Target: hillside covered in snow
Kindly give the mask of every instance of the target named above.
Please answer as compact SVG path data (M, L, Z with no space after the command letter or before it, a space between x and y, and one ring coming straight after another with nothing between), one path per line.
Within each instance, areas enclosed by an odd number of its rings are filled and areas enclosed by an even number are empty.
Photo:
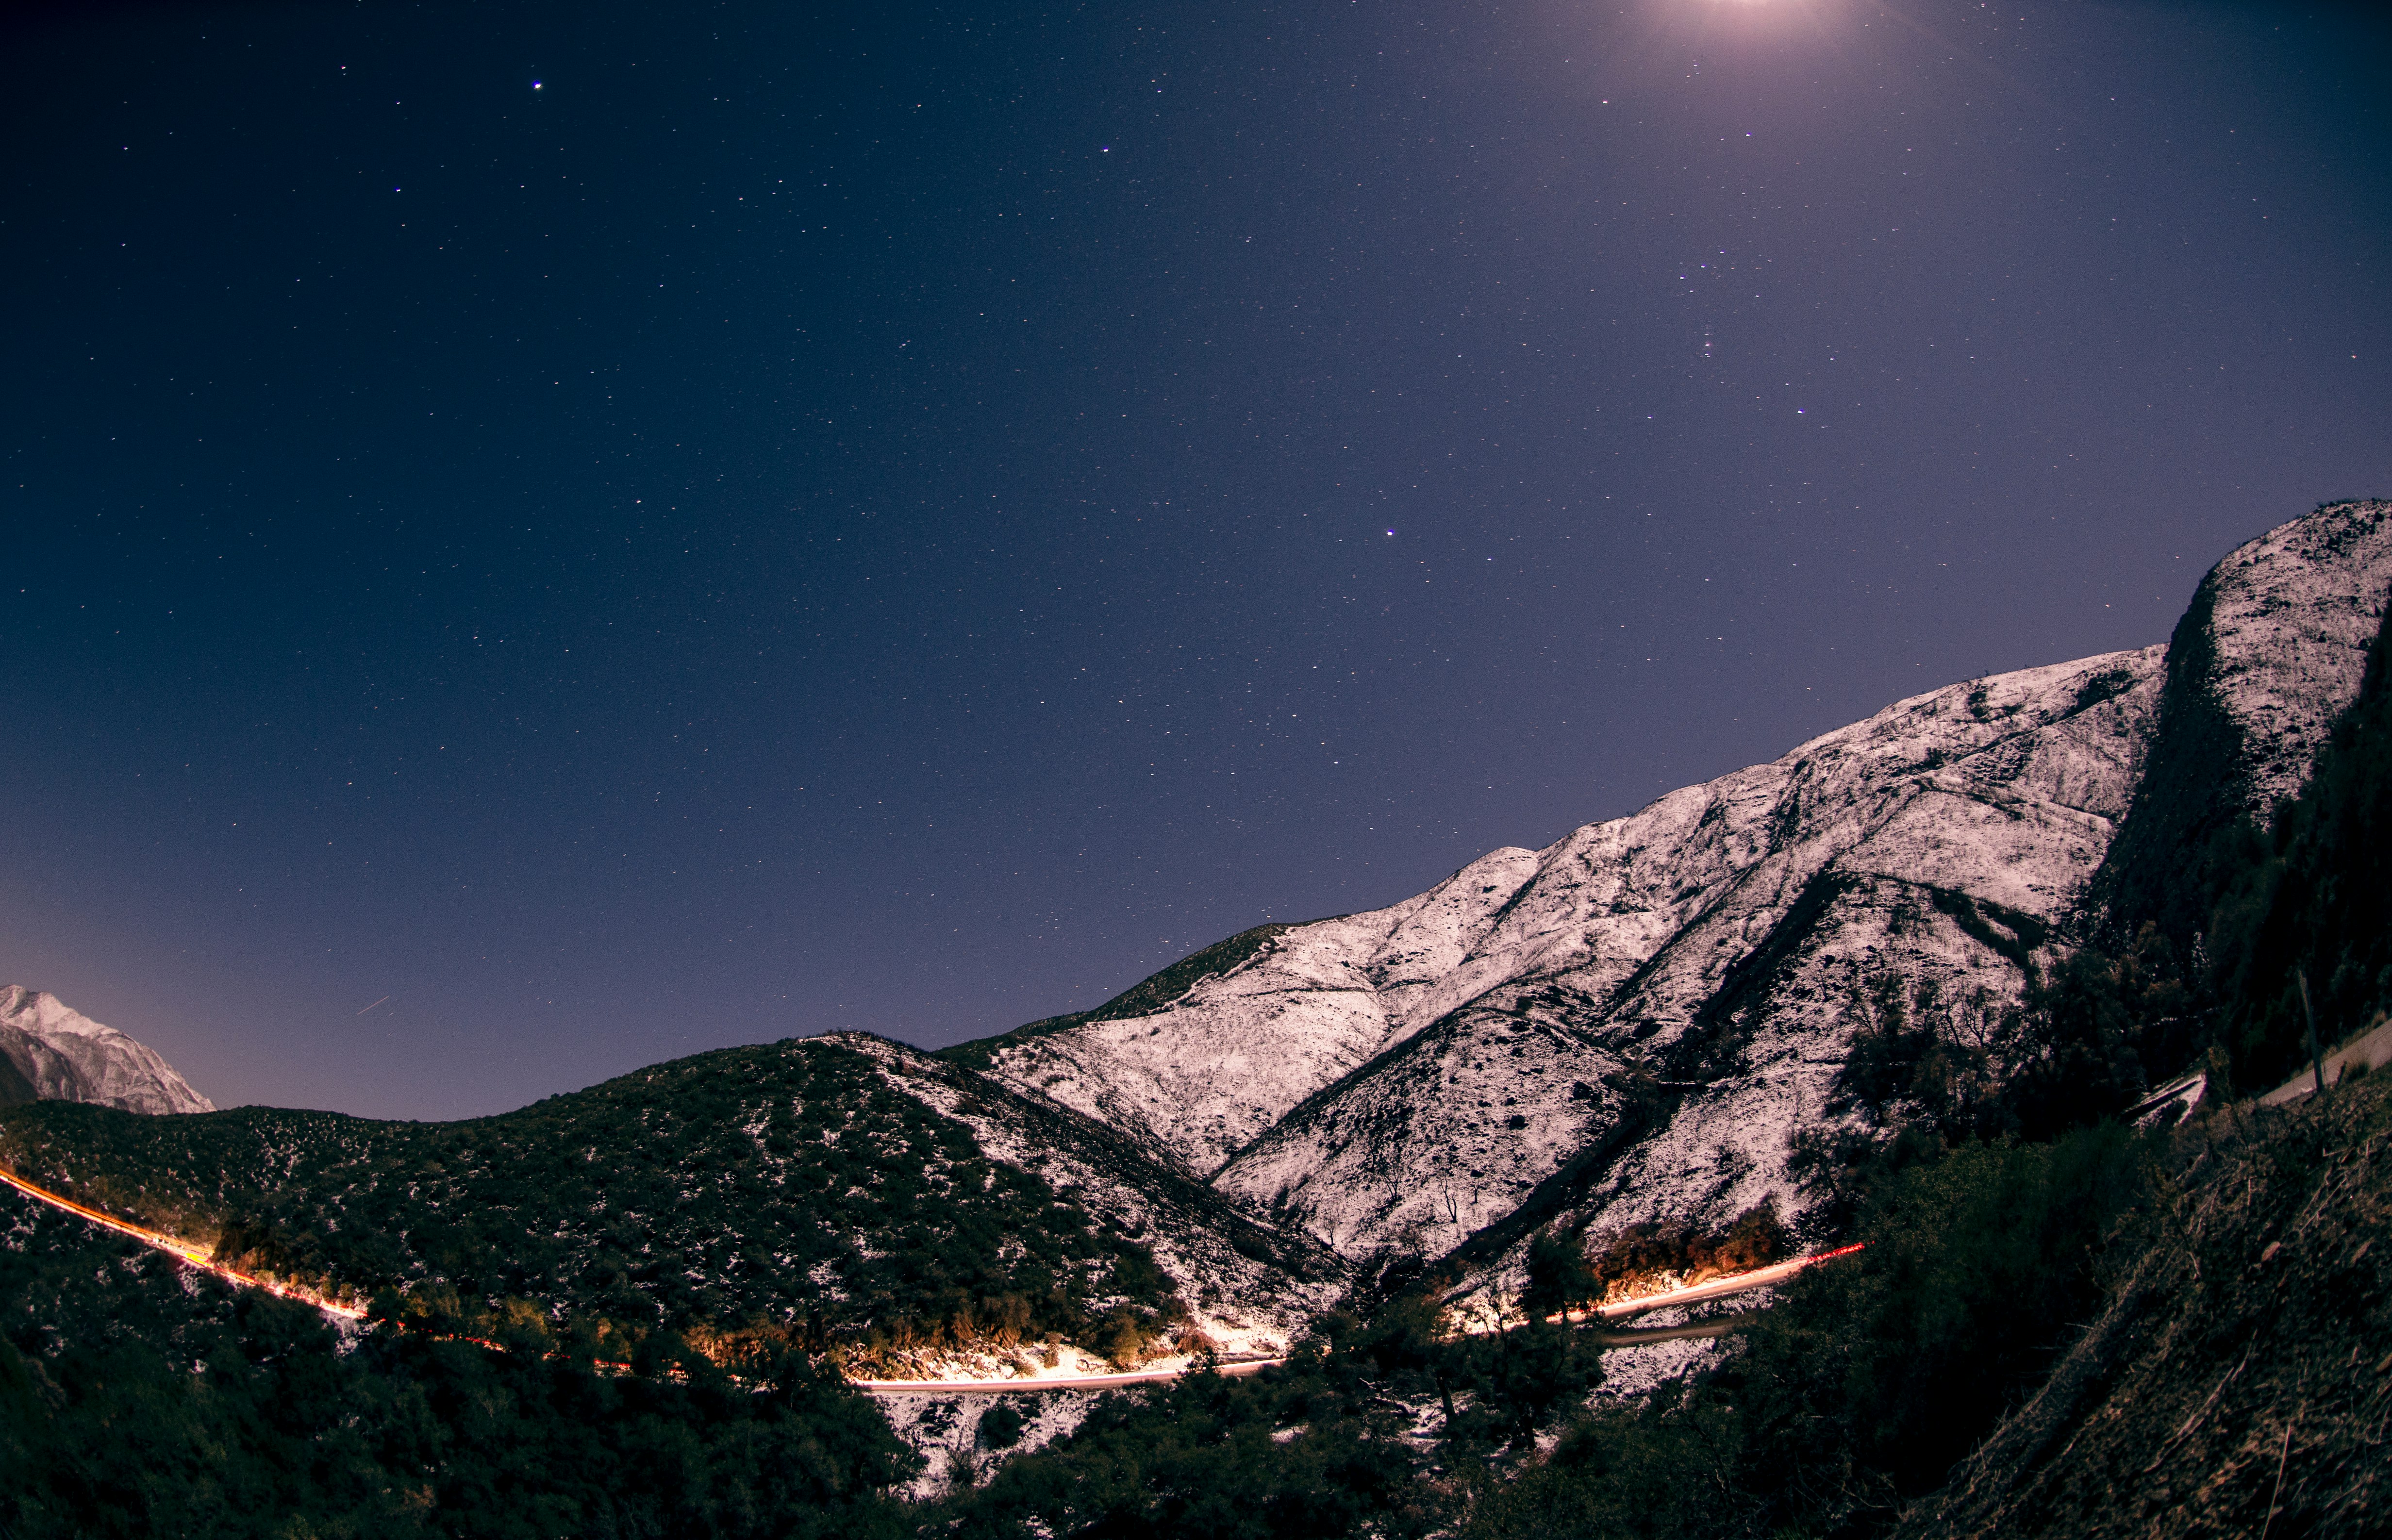
M2189 841L2297 790L2334 718L2355 696L2392 578L2392 503L2330 504L2237 549L2209 573L2170 643L1965 681L1909 699L1763 764L1673 793L1628 817L1586 825L1543 849L1499 848L1417 897L1369 912L1242 933L1090 1013L1044 1021L944 1055L1016 1091L1099 1120L1262 1216L1301 1227L1357 1262L1393 1251L1495 1259L1547 1218L1606 1229L1658 1218L1715 1224L1765 1197L1791 1204L1791 1136L1824 1122L1860 990L1884 976L1930 984L1967 1019L1988 1020L2017 1005L2117 894L2164 882Z

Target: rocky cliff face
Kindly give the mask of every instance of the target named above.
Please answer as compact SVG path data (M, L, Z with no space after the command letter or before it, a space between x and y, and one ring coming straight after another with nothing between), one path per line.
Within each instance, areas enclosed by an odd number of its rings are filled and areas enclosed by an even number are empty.
M2223 807L2261 810L2299 786L2334 717L2353 698L2392 575L2392 504L2354 502L2322 509L2242 547L2213 570L2171 647L2158 646L1963 682L1902 702L1773 761L1670 795L1630 817L1585 826L1543 850L1497 849L1424 895L1373 912L1245 934L1107 1007L950 1052L1015 1089L1110 1124L1260 1213L1299 1223L1350 1257L1396 1247L1436 1256L1467 1243L1488 1261L1532 1224L1561 1210L1608 1226L1663 1215L1714 1222L1770 1194L1791 1196L1784 1167L1790 1132L1817 1120L1849 1035L1844 1008L1855 984L1882 970L1939 982L1946 996L1991 1012L2016 1003L2080 911L2156 754L2216 786Z
M2266 822L2275 802L2298 791L2333 721L2355 696L2383 608L2387 565L2392 563L2392 504L2375 500L2330 506L2240 547L2204 577L2169 645L2158 731L2129 817L2087 896L2088 920L2111 932L2152 921L2181 949L2191 946L2218 894L2212 890L2211 850L2219 836L2245 817Z
M215 1108L154 1051L115 1029L89 1019L47 993L10 985L0 989L0 1106L43 1098L84 1102L144 1113L211 1112Z

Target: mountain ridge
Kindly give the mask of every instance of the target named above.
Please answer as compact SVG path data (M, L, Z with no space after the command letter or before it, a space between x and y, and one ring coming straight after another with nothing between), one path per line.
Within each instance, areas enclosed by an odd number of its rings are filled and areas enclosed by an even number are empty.
M1488 1141L1471 1176L1506 1185L1476 1195L1469 1225L1450 1179L1421 1171L1448 1211L1432 1228L1450 1246L1501 1216L1502 1195L1526 1193L1598 1130L1583 1116L1600 1097L1571 1094L1714 1016L1722 974L1713 929L1732 922L1751 933L1730 959L1752 977L1777 922L1829 862L1774 874L1769 864L1800 831L1819 757L1923 710L1962 722L1970 754L2032 757L2018 748L2022 690L2038 689L2037 731L2087 711L2148 704L2155 648L1945 687L1803 745L1777 761L1668 795L1630 817L1585 826L1540 853L1507 847L1469 864L1429 892L1383 910L1284 932L1238 975L1200 980L1169 1013L1172 1040L1155 1057L1186 1051L1190 1016L1209 1006L1224 1019L1214 1035L1285 1022L1292 1013L1343 1016L1290 1056L1284 1036L1269 1044L1282 1069L1293 1060L1319 1068L1309 1084L1238 1110L1263 1126L1206 1174L1263 1210L1286 1206L1280 1188L1305 1185L1280 1157L1293 1143L1321 1154L1322 1140L1294 1131L1327 1119L1340 1094L1444 1043L1448 1056L1479 1052L1528 1062L1512 1081L1541 1074L1561 1093L1533 1099L1550 1158L1528 1177L1488 1178ZM1101 1033L1111 1048L1162 1037L1165 1021L1134 1017L1019 1040L988 1055L992 1074L1112 1120L1155 1095L1110 1084L1069 1098L1070 1076L1111 1069L1086 1042ZM2019 821L2021 798L1952 782L1954 756L1930 745L1926 755L1895 756L1892 771L1924 773L1918 790L1983 820ZM1949 893L1968 887L2000 912L2056 912L2064 883L2019 879L2014 861L1995 861L1990 881L1919 884ZM2034 812L2065 835L2099 821L2084 790L2062 777ZM1391 1238L1408 1221L1381 1214L1329 1219L1315 1231L1354 1244L1350 1220L1361 1216L1369 1239ZM1178 1122L1150 1129L1186 1156L1204 1146L1185 1125L1213 1110L1184 1096ZM1451 1102L1449 1080L1430 1074L1398 1100L1416 1109ZM1504 1119L1529 1117L1516 1084L1475 1101ZM1628 1042L1606 1044L1586 1034L1595 1019L1629 1016ZM1709 848L1713 870L1689 884L1684 854ZM1354 997L1380 987L1399 997L1375 1012ZM1996 953L1944 915L1958 945ZM1441 1157L1468 1147L1450 1131L1433 1137ZM1387 1106L1348 1119L1393 1128ZM1849 884L1875 874L1846 861L1838 880ZM1673 988L1672 974L1690 972L1704 988ZM2115 687L2124 669L2143 695ZM1843 840L1831 854L1846 858L1858 840ZM1357 1043L1354 1019L1374 1029ZM1962 909L1949 899L1930 912Z
M1011 1354L1045 1337L1126 1359L1185 1329L1222 1341L1285 1340L1343 1285L1345 1265L1308 1239L1242 1213L1227 1197L1178 1177L1112 1130L888 1040L848 1033L689 1055L490 1118L422 1124L255 1106L165 1119L57 1099L0 1110L0 1160L29 1180L105 1211L214 1249L215 1261L358 1306L399 1297L500 1313L529 1301L546 1319L601 1318L630 1330L722 1332L760 1320L807 1344L899 1374L926 1354Z
M1387 1249L1442 1254L1485 1234L1597 1147L1611 1153L1572 1223L1609 1227L1667 1216L1702 1222L1795 1190L1785 1162L1794 1125L1824 1114L1855 991L1886 972L1930 979L1981 1016L2020 1008L2033 985L2089 932L2133 871L2166 867L2207 824L2258 816L2301 783L2333 718L2355 693L2392 575L2392 503L2362 500L2325 505L2238 547L2206 575L2170 642L1964 680L1904 699L1762 764L1667 794L1626 817L1585 825L1541 850L1499 848L1423 893L1374 911L1272 929L1224 968L1197 965L1227 941L1179 963L1168 1004L1137 1015L1140 985L1083 1018L1060 1017L942 1052L1020 1089L1116 1126L1261 1213L1296 1221L1357 1262ZM2200 787L2208 803L2185 819L2146 777L2155 756L2173 785ZM1631 1139L1619 1131L1633 1119L1658 1120Z

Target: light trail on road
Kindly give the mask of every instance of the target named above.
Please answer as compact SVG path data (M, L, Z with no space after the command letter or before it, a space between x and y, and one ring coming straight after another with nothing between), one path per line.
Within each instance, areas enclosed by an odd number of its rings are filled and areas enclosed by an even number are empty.
M1862 1244L1854 1244L1736 1275L1732 1275L1664 1292L1596 1307L1592 1313L1570 1313L1573 1323L1592 1317L1605 1321L1621 1320L1671 1307L1690 1304L1777 1284L1818 1263L1858 1253L1865 1248Z
M305 1304L346 1321L361 1321L366 1312L328 1300L314 1292L240 1272L214 1262L210 1250L171 1236L131 1223L33 1184L5 1170L0 1170L0 1183L54 1208L170 1255L182 1263L238 1286L255 1288Z
M850 1378L847 1383L876 1395L934 1394L942 1395L1034 1393L1047 1391L1097 1391L1170 1381L1199 1371L1197 1365L1176 1368L1133 1371L1105 1375L987 1380L910 1381ZM1225 1378L1242 1378L1286 1362L1284 1357L1221 1362L1212 1371Z

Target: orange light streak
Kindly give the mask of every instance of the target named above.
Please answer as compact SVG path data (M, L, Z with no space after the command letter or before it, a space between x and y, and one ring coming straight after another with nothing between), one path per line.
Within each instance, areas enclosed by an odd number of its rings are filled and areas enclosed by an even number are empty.
M334 1302L310 1290L253 1275L214 1262L208 1250L187 1241L126 1222L33 1184L5 1170L0 1170L0 1181L32 1198L170 1255L182 1263L240 1287L255 1288L310 1306L333 1316L351 1321L363 1320L365 1311Z
M1547 1317L1549 1321L1619 1320L1679 1305L1684 1305L1771 1286L1819 1263L1861 1252L1865 1244L1857 1243L1737 1275L1731 1275L1653 1295Z

